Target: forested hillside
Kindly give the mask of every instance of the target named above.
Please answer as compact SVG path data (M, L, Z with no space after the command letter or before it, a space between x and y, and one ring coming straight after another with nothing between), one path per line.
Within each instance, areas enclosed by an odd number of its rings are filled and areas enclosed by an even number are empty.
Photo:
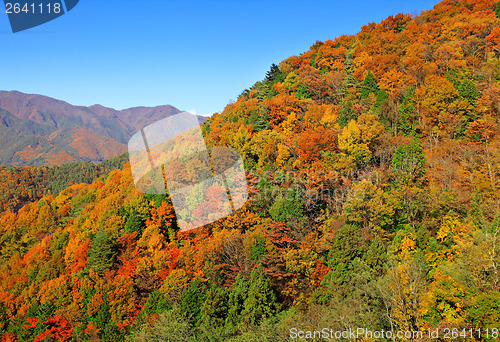
M98 163L126 152L126 145L129 139L135 132L152 123L169 116L181 112L176 108L168 105L153 107L137 107L120 110L94 105L89 107L75 106L63 101L40 95L26 94L15 91L0 91L0 166L51 166L82 161Z
M123 169L124 164L128 161L128 154L126 153L116 157L96 164L89 162L76 162L64 164L60 166L20 167L0 167L0 202L2 206L0 209L0 213L7 210L16 211L21 208L24 204L36 201L46 195L50 195L57 196L61 191L74 184L85 183L90 184L99 178L107 175L110 171L118 169Z
M272 66L264 79L243 92L237 100L202 125L208 146L231 146L243 153L250 189L250 200L236 214L196 230L180 232L169 197L137 193L128 164L89 185L75 183L55 196L47 196L1 215L0 327L3 341L291 341L290 329L343 331L360 327L374 331L422 331L450 329L457 341L498 341L498 318L500 314L499 236L500 230L500 59L500 5L491 0L446 0L417 16L401 14L364 26L358 34L315 43L309 51ZM358 341L376 341L359 336Z

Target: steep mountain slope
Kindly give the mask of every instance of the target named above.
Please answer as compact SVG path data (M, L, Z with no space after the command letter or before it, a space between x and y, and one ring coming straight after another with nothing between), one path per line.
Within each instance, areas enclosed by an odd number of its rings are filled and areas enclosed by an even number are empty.
M126 145L132 134L147 125L168 116L180 112L173 106L143 107L132 108L119 111L97 105L89 107L75 106L62 101L39 95L29 95L14 91L8 92L0 90L0 140L2 144L0 150L0 165L59 165L66 162L81 161L99 162L120 154L126 151Z
M265 79L242 93L238 100L202 125L208 145L236 147L244 156L252 199L237 213L204 227L186 232L179 232L172 203L167 196L138 194L128 165L89 185L76 184L59 193L0 215L0 329L4 340L38 341L46 339L121 341L173 340L192 341L298 341L293 332L324 331L342 332L362 328L372 332L386 331L385 341L410 331L415 340L424 340L431 329L468 341L496 340L500 310L500 288L498 243L500 212L500 4L490 0L446 0L418 16L400 15L363 27L360 33L314 44L309 51L272 66ZM211 208L193 202L187 209L194 213ZM376 340L363 334L358 340Z

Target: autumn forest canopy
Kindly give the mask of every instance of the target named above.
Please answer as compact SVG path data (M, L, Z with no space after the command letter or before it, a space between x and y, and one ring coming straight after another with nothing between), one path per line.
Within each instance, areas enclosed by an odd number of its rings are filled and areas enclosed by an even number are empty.
M344 330L358 327L381 331L428 331L432 329L490 329L490 336L458 336L457 340L498 341L500 304L500 3L492 0L446 0L417 16L400 14L363 26L360 32L313 44L308 51L273 64L263 79L241 93L238 100L207 120L201 127L208 147L225 146L237 149L243 155L251 199L233 215L203 227L185 232L179 230L170 196L141 194L135 189L126 155L100 164L76 163L53 167L0 168L0 341L288 341L291 328ZM193 206L194 213L207 208Z

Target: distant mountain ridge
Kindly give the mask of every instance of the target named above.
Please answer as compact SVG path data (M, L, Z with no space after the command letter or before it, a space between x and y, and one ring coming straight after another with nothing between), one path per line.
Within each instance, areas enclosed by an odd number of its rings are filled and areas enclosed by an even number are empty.
M126 145L130 137L138 130L156 121L180 112L178 108L168 105L153 107L137 107L121 110L117 110L99 105L94 105L89 107L72 105L66 102L45 96L32 94L27 94L16 91L0 91L0 166L52 165L58 165L69 162L82 161L100 162L126 152Z

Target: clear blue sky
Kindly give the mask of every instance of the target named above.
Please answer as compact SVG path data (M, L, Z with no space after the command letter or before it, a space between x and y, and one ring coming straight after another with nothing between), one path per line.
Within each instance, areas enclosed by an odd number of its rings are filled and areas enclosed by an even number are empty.
M240 92L264 77L271 64L306 51L317 40L332 39L344 33L355 35L363 25L373 21L379 22L388 16L403 13L417 14L434 6L439 0L397 1L350 0L346 1L320 0L303 1L261 0L231 1L225 0L212 1L106 0L80 0L80 4L64 16L36 28L15 34L11 33L4 7L0 5L0 37L1 55L0 90L13 90L50 96L78 105L100 104L118 109L136 106L150 106L170 104L184 110L195 109L198 114L209 114L222 110L231 99L235 100Z

